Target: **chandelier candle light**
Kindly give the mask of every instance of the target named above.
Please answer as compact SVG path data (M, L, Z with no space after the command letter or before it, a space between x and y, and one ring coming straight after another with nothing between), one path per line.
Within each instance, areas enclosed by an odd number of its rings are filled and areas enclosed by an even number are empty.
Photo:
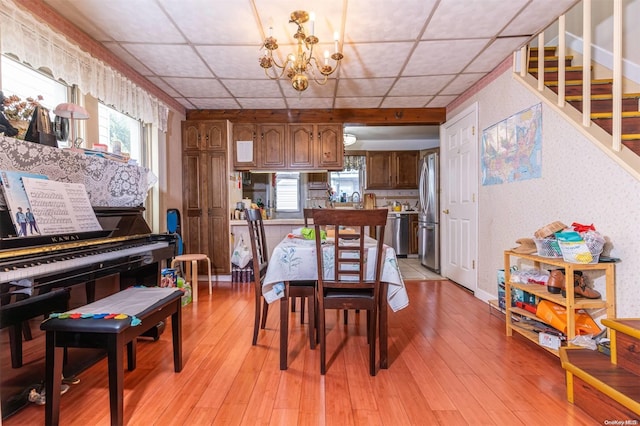
M297 40L297 48L295 53L290 53L283 64L279 64L273 56L273 52L278 49L277 40L272 37L272 28L269 29L269 36L263 42L264 54L259 60L260 66L265 69L265 74L271 79L279 79L286 75L291 81L293 88L300 92L306 90L309 84L309 74L316 83L322 85L326 83L329 75L333 74L338 69L340 62L344 56L339 51L339 34L334 32L335 51L330 56L329 51L324 51L324 63L322 64L313 56L313 48L320 41L314 34L315 16L313 12L309 15L306 11L298 10L291 13L289 23L295 23L298 28L293 37ZM310 18L310 35L307 36L303 26ZM329 57L335 61L335 68L329 64ZM320 72L321 76L317 75L315 71ZM282 69L279 73L275 68ZM268 72L273 68L273 73Z

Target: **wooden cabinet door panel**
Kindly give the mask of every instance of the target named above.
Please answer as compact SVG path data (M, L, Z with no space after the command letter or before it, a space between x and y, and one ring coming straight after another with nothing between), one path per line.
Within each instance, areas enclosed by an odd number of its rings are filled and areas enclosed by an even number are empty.
M233 125L233 137L232 150L234 169L237 170L246 170L255 169L257 165L258 148L257 141L257 125L251 124L238 123ZM237 159L237 145L238 141L253 141L253 156L252 161L239 162Z
M264 125L260 126L260 133L259 150L260 154L258 160L258 166L267 169L284 169L286 162L286 143L285 124L277 124L275 125Z
M203 201L201 187L201 175L202 167L201 154L197 152L195 153L183 153L183 229L182 234L185 253L203 253L203 243L200 230L205 226L203 222Z
M318 151L316 155L318 159L317 164L318 168L325 168L329 170L342 170L344 163L343 126L341 125L330 124L326 125L321 124L317 126Z
M314 133L313 131L315 126L302 124L300 125L289 125L289 140L288 163L289 168L296 169L310 169L314 167Z
M418 171L419 151L398 151L394 153L395 159L394 170L395 168L395 178L394 187L398 189L414 189L418 188Z
M202 132L204 139L203 144L204 142L203 148L209 150L226 150L227 146L227 139L226 124L225 122L213 121L210 122L206 121L202 123Z
M367 165L367 189L388 189L392 188L392 156L390 152L382 151L368 151L366 155Z
M196 150L200 148L200 133L199 122L183 122L183 150Z
M227 157L225 152L211 152L206 154L207 166L207 175L208 179L207 186L202 189L207 195L206 230L204 236L207 240L208 250L208 254L216 273L229 272L230 265L229 242L228 188Z

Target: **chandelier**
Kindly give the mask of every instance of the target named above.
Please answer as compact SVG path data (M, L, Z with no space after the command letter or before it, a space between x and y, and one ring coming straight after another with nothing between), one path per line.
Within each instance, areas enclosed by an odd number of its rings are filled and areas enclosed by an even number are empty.
M298 10L291 13L289 23L294 23L298 27L294 37L297 41L296 50L288 55L286 61L280 65L273 56L273 52L278 49L277 40L271 36L272 29L263 44L264 54L259 60L260 65L265 71L266 76L274 80L279 79L286 75L295 90L301 92L307 89L310 79L321 85L326 83L329 75L333 74L338 69L340 62L343 58L343 54L338 51L339 33L334 34L335 51L330 56L329 51L324 51L324 63L320 63L313 54L314 46L320 41L314 34L315 17L312 11L310 16L306 11ZM306 34L303 26L310 18L310 35ZM329 64L329 57L335 62L335 68ZM268 72L273 68L274 73Z

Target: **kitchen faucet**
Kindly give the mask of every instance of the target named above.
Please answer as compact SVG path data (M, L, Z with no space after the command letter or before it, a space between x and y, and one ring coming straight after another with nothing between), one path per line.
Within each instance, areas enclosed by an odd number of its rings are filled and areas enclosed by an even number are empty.
M360 193L357 191L356 191L351 194L351 199L352 203L359 203L360 201Z

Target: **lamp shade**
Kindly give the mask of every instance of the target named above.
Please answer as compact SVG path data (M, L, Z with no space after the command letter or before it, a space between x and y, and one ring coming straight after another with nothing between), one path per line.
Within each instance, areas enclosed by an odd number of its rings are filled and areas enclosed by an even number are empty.
M82 106L72 103L62 103L57 105L53 112L56 115L62 117L81 120L90 118L89 113Z

